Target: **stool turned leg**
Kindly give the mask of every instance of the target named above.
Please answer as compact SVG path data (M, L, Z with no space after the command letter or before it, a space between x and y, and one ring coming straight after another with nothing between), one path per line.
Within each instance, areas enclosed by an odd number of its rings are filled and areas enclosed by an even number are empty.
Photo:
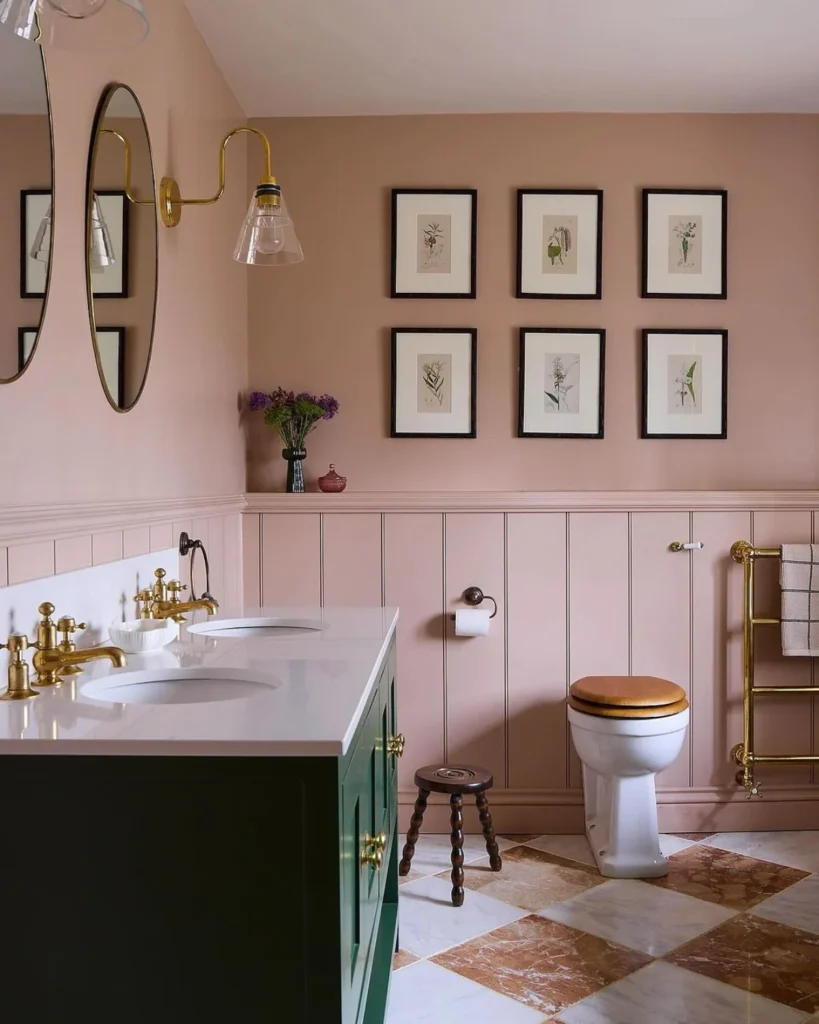
M459 907L463 905L464 899L464 890L463 885L464 879L463 862L464 864L463 845L464 838L463 829L463 797L459 794L454 794L450 797L451 813L451 841L452 849L451 856L452 870L451 874L452 888L451 898L454 906Z
M399 875L403 877L409 874L411 868L411 864L427 804L427 799L430 792L419 788L418 795L414 806L414 810L409 827L401 861L399 867Z
M479 792L476 797L476 801L490 863L491 870L497 872L502 869L502 861L496 839L488 803L485 792Z

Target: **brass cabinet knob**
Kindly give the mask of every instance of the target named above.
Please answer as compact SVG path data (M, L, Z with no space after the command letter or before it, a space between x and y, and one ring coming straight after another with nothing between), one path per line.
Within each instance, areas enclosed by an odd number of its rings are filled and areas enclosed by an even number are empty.
M383 855L386 844L386 835L382 832L378 837L371 837L367 832L364 837L363 848L361 854L361 861L362 865L369 865L373 871L380 871L383 865Z
M404 735L399 733L397 735L389 737L387 744L387 753L392 756L399 758L403 757L406 739Z

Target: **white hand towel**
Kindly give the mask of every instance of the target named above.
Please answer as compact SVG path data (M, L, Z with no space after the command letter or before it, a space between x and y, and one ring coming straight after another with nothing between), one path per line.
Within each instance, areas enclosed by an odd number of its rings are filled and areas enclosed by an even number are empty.
M782 546L780 581L782 593L781 602L781 634L783 655L819 657L819 545L803 544L787 544Z

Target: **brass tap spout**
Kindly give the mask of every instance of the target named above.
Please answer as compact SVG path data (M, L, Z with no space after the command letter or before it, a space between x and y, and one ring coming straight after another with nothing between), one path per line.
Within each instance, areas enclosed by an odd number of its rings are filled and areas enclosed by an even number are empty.
M51 603L45 602L39 606L39 611L43 618L38 627L38 639L33 660L33 667L37 673L36 686L43 687L59 685L61 674L68 669L96 660L108 658L115 667L124 667L126 663L124 652L119 648L111 646L80 650L66 648L75 646L67 641L74 628L73 620L59 620L60 631L65 634L67 640L60 644L57 639L58 629L51 617L55 609ZM67 634L63 627L68 621L72 627ZM79 628L84 628L84 624L80 624Z
M178 602L163 604L155 602L151 608L151 617L157 619L165 619L172 618L180 621L176 617L184 613L202 609L207 611L209 615L213 615L218 611L218 606L214 600L205 598L184 602Z

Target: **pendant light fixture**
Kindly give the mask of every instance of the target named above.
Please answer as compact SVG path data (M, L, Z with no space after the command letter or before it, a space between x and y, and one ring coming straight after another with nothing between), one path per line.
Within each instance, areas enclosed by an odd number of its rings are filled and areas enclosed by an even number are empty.
M111 237L110 230L105 220L99 198L95 194L91 215L90 246L90 269L92 274L102 274L107 267L113 266L116 262L116 252Z
M232 257L238 262L251 265L281 266L303 261L304 255L283 197L281 188L271 172L271 149L269 141L263 133L251 127L237 127L224 138L219 148L219 188L214 196L203 199L183 199L177 182L168 176L161 180L159 193L161 218L166 227L176 227L181 219L183 207L189 205L214 205L225 192L226 176L226 148L231 139L239 133L250 133L259 138L264 148L264 174L255 190Z
M52 205L50 202L48 208L39 226L29 254L31 258L40 262L48 263L50 259L52 236Z
M0 0L0 25L25 40L71 50L106 50L123 48L142 42L149 30L149 24L142 0Z

